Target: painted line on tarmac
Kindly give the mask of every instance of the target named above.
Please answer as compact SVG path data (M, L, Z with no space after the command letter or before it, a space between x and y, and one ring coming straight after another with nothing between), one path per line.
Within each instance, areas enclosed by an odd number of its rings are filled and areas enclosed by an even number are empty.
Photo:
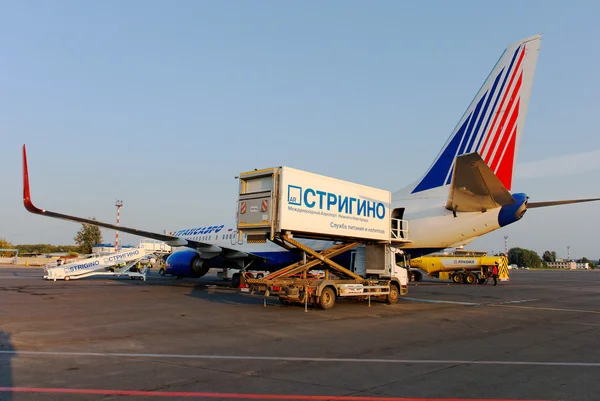
M42 351L0 350L0 356L5 355L24 356L28 355L37 356L53 356L76 357L84 356L93 357L115 357L138 358L183 359L212 360L238 360L261 361L290 361L344 363L398 364L431 364L462 365L519 365L552 366L593 367L600 367L600 362L577 362L539 361L517 361L455 360L431 360L409 359L379 359L345 358L301 357L269 356L244 356L226 355L168 354L117 353Z
M600 311L592 310L569 309L557 308L536 307L532 306L520 306L516 305L496 304L492 304L489 306L500 307L514 308L525 309L542 310L549 311L566 312L585 313L600 314Z
M506 304L521 303L538 301L541 299L527 299L525 300L517 300L503 301L492 304L493 305L501 305Z
M454 304L460 305L475 306L480 306L480 304L478 303L463 302L455 301L438 300L426 299L407 297L400 297L399 300L405 300L422 302L433 303Z
M21 393L29 393L95 395L149 396L162 397L186 397L224 399L249 399L272 400L296 400L323 401L327 400L352 401L517 401L517 400L499 399L433 398L411 397L356 396L312 395L286 394L263 394L241 393L196 392L157 391L139 390L90 389L54 388L0 387L0 392ZM520 401L543 401L541 400L518 400Z

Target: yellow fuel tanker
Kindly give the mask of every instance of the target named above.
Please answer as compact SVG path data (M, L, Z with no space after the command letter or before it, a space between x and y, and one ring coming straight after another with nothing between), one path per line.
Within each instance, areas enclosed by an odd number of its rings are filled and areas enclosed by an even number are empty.
M411 274L411 280L418 281L422 279L424 274L433 277L445 280L450 279L455 283L474 284L486 284L490 275L495 262L499 263L499 271L498 278L502 281L509 281L508 266L508 259L505 255L495 256L467 252L448 255L434 255L416 258L409 261L409 270Z

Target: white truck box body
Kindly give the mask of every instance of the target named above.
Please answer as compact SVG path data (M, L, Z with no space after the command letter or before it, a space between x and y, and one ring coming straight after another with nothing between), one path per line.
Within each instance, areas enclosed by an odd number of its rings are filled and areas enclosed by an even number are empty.
M281 167L280 171L278 225L280 231L303 232L330 235L334 237L346 237L373 240L389 241L391 233L390 216L391 192L287 167Z

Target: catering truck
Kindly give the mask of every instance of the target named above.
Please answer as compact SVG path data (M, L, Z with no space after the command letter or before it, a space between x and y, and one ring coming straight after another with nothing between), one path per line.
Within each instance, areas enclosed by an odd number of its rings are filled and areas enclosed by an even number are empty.
M486 284L495 263L498 263L499 273L499 279L502 281L509 281L508 264L508 258L504 255L497 255L499 256L488 255L484 252L464 252L457 251L456 253L438 254L433 254L428 256L416 258L409 261L409 272L411 281L420 281L426 274L430 277L446 280L450 280L455 283L474 284Z
M286 167L276 167L241 173L238 202L237 228L241 235L246 235L247 242L260 242L271 241L292 252L297 252L302 255L301 260L259 279L248 272L242 273L243 281L251 293L278 297L283 304L313 304L323 309L333 308L337 297L358 297L369 301L377 299L393 303L397 301L399 296L407 293L408 275L407 269L395 263L399 257L402 261L405 255L399 246L408 241L408 225L406 221L391 218L391 192ZM353 248L358 248L352 270L342 266L345 255L349 259ZM322 270L325 274L311 274L314 269Z

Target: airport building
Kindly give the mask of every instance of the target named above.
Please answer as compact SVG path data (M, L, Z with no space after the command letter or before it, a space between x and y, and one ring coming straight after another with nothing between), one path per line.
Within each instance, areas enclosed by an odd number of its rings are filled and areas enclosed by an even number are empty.
M151 253L171 253L171 247L163 242L155 240L147 239L141 239L138 248L143 249ZM111 253L115 252L115 245L108 243L106 244L95 244L92 249L92 253L99 254ZM135 246L129 245L124 245L120 247L123 249L135 248Z
M567 262L569 261L561 261L557 262L548 262L547 264L549 268L564 269L569 269L573 270L578 269L589 269L589 263L578 263L573 261Z
M97 244L93 245L92 249L92 253L96 254L100 254L111 253L115 252L115 245L113 244L107 243L105 244ZM120 247L123 249L134 248L133 246L129 245L124 245Z

